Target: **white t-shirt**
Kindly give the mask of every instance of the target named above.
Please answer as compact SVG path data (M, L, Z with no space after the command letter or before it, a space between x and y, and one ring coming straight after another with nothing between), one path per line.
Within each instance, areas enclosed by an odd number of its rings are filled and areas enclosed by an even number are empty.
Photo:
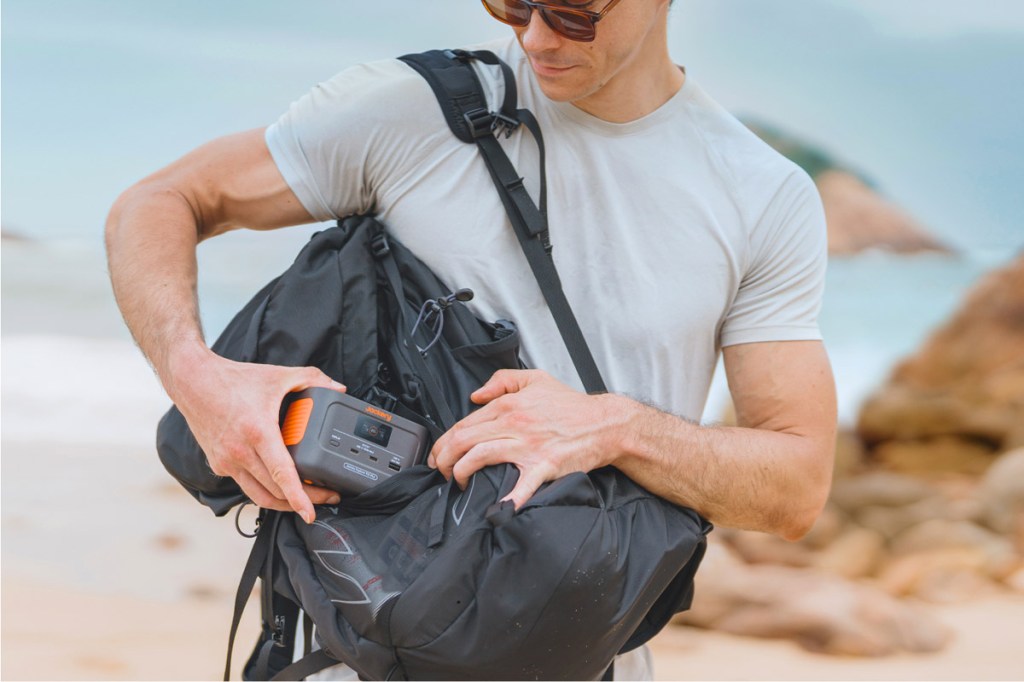
M552 102L543 95L518 44L512 38L479 46L496 52L516 73L520 106L533 110L543 131L547 154L548 212L553 254L565 291L609 389L692 419L700 419L720 347L749 342L820 339L817 323L826 261L826 233L821 201L808 175L760 140L704 93L691 76L669 101L640 120L619 124L602 121L567 103ZM451 288L469 287L477 294L470 305L481 318L514 320L522 332L524 361L580 389L580 382L476 147L454 138L426 81L403 62L387 60L350 68L316 87L267 130L266 139L275 162L305 208L320 221L371 211ZM538 178L536 144L523 128L501 143L536 198Z

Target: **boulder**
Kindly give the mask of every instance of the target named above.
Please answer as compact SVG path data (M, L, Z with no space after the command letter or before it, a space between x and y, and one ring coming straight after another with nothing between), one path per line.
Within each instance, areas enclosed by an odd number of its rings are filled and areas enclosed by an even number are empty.
M857 524L880 534L885 540L890 540L909 528L935 518L948 519L953 516L954 509L947 499L936 496L923 499L908 505L891 507L877 505L864 507L856 511L855 516Z
M977 499L982 508L981 515L984 522L995 531L1012 538L1019 552L1024 553L1024 447L1004 453L995 461L984 477L977 492Z
M692 609L676 617L675 622L749 636L792 639L809 650L840 655L880 656L902 652L929 652L941 649L951 639L949 630L918 608L901 602L873 586L851 582L815 569L765 565L746 565L721 543L710 543L704 565L697 574L695 598Z
M1020 564L1020 558L1009 540L970 522L933 519L910 528L896 536L890 543L890 551L895 556L930 553L948 550L974 567L984 577L1001 580L1009 576Z
M821 550L835 540L842 532L847 520L846 514L832 501L828 501L812 527L804 537L799 540L800 544L812 550Z
M968 470L973 471L991 464L982 451L1001 452L1024 440L1024 253L1006 266L987 275L970 292L950 321L931 335L922 348L895 368L887 384L865 402L858 419L857 432L870 448L873 460L883 456L902 467ZM889 441L920 442L917 450L882 448Z
M873 451L873 458L886 469L909 474L962 473L976 475L982 475L995 459L995 450L989 445L957 436L941 436L908 441L898 440L890 440L879 444Z
M858 579L872 575L884 557L886 540L882 534L876 531L856 526L850 526L832 543L815 556L813 565L820 569L847 579Z
M730 532L720 534L721 538L726 541L735 554L747 563L756 564L774 564L792 566L809 566L814 560L810 549L801 544L787 541L777 536L762 532L741 530L731 530Z
M857 434L850 429L841 429L837 432L834 459L833 477L835 481L861 473L867 460L865 446Z
M860 509L873 506L894 507L909 505L940 494L935 487L922 480L902 474L876 470L863 475L834 482L830 496L830 500L846 513L854 513Z
M1003 581L1010 589L1020 593L1024 593L1024 565L1023 565Z
M893 557L879 571L877 583L883 590L896 597L913 597L932 603L958 603L998 591L997 587L987 574L989 570L989 559L984 552L973 548L957 547L946 547Z

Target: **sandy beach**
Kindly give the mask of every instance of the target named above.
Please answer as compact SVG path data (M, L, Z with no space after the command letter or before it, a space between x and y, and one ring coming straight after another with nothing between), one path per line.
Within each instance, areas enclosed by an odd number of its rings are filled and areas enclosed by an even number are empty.
M3 245L2 414L2 677L6 679L214 679L220 677L234 591L250 542L235 532L232 518L218 519L195 502L162 470L152 446L155 422L170 403L124 330L107 290L104 264L97 248L57 248L6 240ZM653 642L657 679L1024 679L1024 595L1006 593L958 604L925 607L956 632L954 641L937 654L866 659L838 658L808 653L791 642L749 639L680 627L669 628ZM258 607L252 605L244 622L236 661L244 658L255 636ZM65 272L64 288L47 273Z

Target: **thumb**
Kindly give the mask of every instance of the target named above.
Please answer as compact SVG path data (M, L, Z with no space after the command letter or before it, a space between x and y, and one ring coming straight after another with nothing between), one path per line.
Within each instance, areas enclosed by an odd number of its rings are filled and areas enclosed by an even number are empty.
M341 392L345 392L348 388L343 384L336 381L317 368L313 367L305 367L299 369L293 378L294 384L289 390L292 391L297 391L315 387L324 388Z

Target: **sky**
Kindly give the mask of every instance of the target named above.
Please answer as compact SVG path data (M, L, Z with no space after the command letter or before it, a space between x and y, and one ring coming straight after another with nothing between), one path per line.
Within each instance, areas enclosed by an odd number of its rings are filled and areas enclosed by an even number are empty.
M349 64L435 47L467 44L508 34L472 0L359 2L328 0L283 3L270 0L152 3L133 0L6 0L2 5L2 220L4 228L38 237L98 239L106 211L121 189L212 137L270 123L309 88ZM737 115L775 125L815 144L867 177L883 192L956 247L968 249L1015 249L1023 245L1024 134L1024 1L984 0L968 3L943 0L677 0L671 14L670 45L673 57L715 97Z

